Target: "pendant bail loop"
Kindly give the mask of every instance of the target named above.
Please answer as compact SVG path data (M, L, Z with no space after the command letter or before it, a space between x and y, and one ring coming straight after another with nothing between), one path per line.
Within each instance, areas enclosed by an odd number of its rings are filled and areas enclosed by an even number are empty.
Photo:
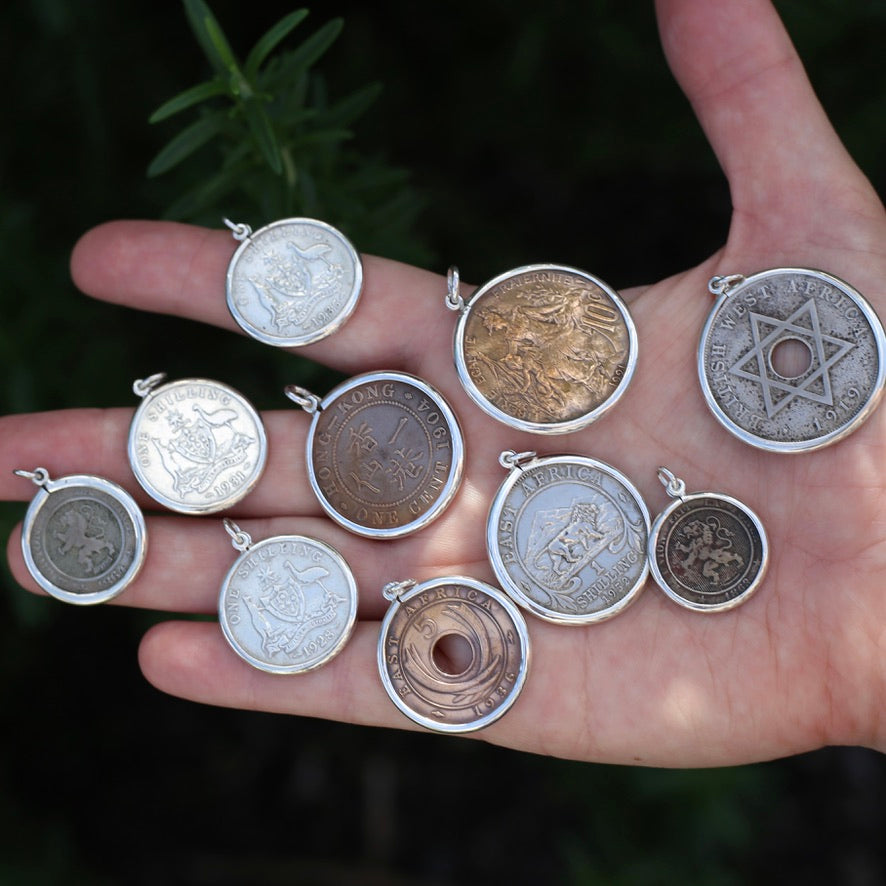
M383 597L391 602L395 601L400 602L401 595L405 592L407 592L416 586L417 582L411 578L406 580L390 582L384 585L382 592Z
M504 468L510 470L521 469L524 464L537 457L537 451L526 451L518 453L513 450L506 450L501 453L499 457L499 464Z
M252 229L248 224L242 223L235 223L226 217L225 216L222 220L227 227L232 231L233 238L239 242L241 242L249 238L252 233Z
M12 472L17 476L30 480L37 486L42 487L46 485L49 481L49 472L44 467L36 467L33 471L29 471L20 469L16 469Z
M450 310L460 312L464 311L465 303L463 298L460 293L460 276L458 268L454 265L449 267L447 274L447 293L445 301L446 307Z
M165 380L167 373L162 372L151 375L145 379L138 379L134 381L132 388L137 397L143 398L150 394L152 390Z
M708 285L709 292L715 296L720 296L727 293L732 289L741 284L745 279L744 275L738 274L732 274L730 275L714 276L709 280Z
M321 402L321 398L307 389L297 385L287 385L284 389L284 394L306 412L312 415L320 411Z
M674 498L678 498L683 499L686 492L685 482L674 475L671 471L664 467L659 467L657 472L659 481L665 486L668 495Z
M224 518L223 521L224 528L232 539L232 546L239 552L246 552L252 545L252 539L250 535L239 527L236 523L228 518Z

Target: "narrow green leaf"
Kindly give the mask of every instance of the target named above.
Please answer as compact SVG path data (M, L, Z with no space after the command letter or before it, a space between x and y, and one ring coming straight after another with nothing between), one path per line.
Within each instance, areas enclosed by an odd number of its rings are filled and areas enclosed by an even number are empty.
M308 133L298 138L294 139L290 142L290 148L294 149L308 146L333 144L353 138L353 133L347 130L337 129L339 130L324 130Z
M194 86L180 93L157 108L149 118L149 123L156 123L207 99L223 94L227 91L223 82L217 78Z
M251 81L255 79L262 64L267 57L286 36L307 17L310 12L306 9L299 9L286 16L269 29L257 42L248 55L244 67L244 72L247 79Z
M265 160L276 175L281 174L283 167L278 144L271 121L263 107L257 101L247 101L242 104L248 126Z
M241 183L247 166L241 163L226 167L217 174L201 182L181 195L164 214L164 218L179 220L189 220L199 213L214 207L218 208L223 198L235 190Z
M225 124L225 114L218 113L203 117L180 132L167 143L158 153L151 162L147 171L148 177L155 177L169 170L201 147L213 137L221 131Z
M345 126L362 116L377 99L383 89L380 83L370 84L346 97L327 110L322 116L322 121L325 125L334 126Z
M317 61L329 48L335 41L341 32L343 25L342 19L333 19L319 29L296 48L287 52L281 56L281 64L274 69L273 83L284 88Z
M238 69L236 60L220 25L206 3L201 0L184 0L185 11L191 27L200 46L216 73L232 72Z

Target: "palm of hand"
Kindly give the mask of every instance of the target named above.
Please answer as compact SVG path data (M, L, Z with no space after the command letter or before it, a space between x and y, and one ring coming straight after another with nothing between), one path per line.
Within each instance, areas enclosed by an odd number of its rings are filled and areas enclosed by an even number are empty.
M452 316L441 307L446 282L434 275L378 259L366 259L366 290L357 312L339 334L305 350L347 372L398 368L421 376L442 390L461 420L467 443L467 471L454 505L432 526L403 540L380 543L352 537L322 517L298 458L308 421L289 410L267 416L272 456L263 482L233 515L256 538L296 531L329 540L351 561L361 589L360 625L345 651L320 671L286 680L254 671L230 653L215 625L187 622L159 624L142 643L141 661L148 678L167 691L207 702L397 726L409 725L384 694L374 666L378 624L386 606L379 589L389 580L460 574L493 581L484 546L487 505L504 477L497 455L507 449L592 455L619 468L636 483L654 514L668 503L655 469L665 464L686 480L688 489L730 492L760 513L770 535L772 559L767 580L753 599L734 612L707 617L681 610L651 586L628 611L603 624L576 629L530 619L533 661L524 693L509 714L482 734L491 741L557 756L670 765L714 764L766 758L837 742L884 743L876 721L886 680L882 663L886 547L879 537L886 515L880 471L886 416L882 409L839 446L796 457L761 453L731 438L710 415L698 389L694 366L698 335L712 303L706 288L710 276L786 265L820 267L848 280L873 301L886 271L886 215L876 196L842 150L809 90L792 50L765 3L737 24L699 13L695 3L659 2L664 45L730 179L735 210L727 245L702 265L648 288L624 292L638 328L641 354L632 387L610 414L584 432L550 439L518 434L483 415L459 387L451 362ZM95 230L80 242L73 260L75 278L84 290L104 298L232 326L217 292L233 247L227 234L166 225L122 223ZM233 559L226 535L214 521L159 517L151 522L153 556L121 602L177 611L213 611L221 578ZM12 468L28 465L62 439L65 457L55 473L92 470L128 485L124 440L129 411L107 413L11 418L3 454ZM716 28L730 29L729 58L696 49L718 41ZM16 575L29 585L14 540L10 553ZM390 336L391 317L400 329L416 329L416 336ZM197 586L182 587L180 575L202 575ZM804 131L802 143L789 143L783 132Z

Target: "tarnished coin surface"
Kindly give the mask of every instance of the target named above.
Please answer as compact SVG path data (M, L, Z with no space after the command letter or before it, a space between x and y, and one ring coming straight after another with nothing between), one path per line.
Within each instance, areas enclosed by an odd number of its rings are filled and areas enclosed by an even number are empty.
M404 373L376 372L355 377L340 385L318 404L307 440L307 458L310 482L322 506L333 519L356 534L385 539L400 536L420 529L439 516L452 499L461 480L464 444L456 417L442 396L426 382Z
M467 732L483 728L501 717L513 705L523 687L529 666L529 641L525 622L519 611L501 591L481 582L465 577L446 577L416 585L412 581L386 587L384 596L393 602L383 621L378 644L378 665L383 685L396 706L411 720L436 731L451 733Z
M119 486L105 479L89 475L74 475L44 482L29 507L23 524L22 549L28 569L41 587L53 596L68 603L83 604L101 603L114 597L127 587L141 568L146 553L146 529L143 515L132 497Z
M511 461L511 470L492 503L487 524L487 546L491 564L502 587L521 605L543 619L562 624L587 624L602 621L621 612L639 596L648 573L647 547L649 528L649 511L633 484L616 469L595 459L572 455L537 457L532 452Z
M361 295L363 277L360 257L348 239L335 228L321 221L308 218L291 218L275 222L247 235L231 259L226 278L227 304L236 322L251 336L267 344L278 346L302 346L318 340L337 330L350 317Z
M219 619L224 635L235 652L254 667L270 673L295 674L319 668L340 652L350 636L356 619L358 595L356 583L348 565L338 551L321 541L304 536L295 535L269 538L248 547L231 568L222 584L218 603Z
M683 606L698 611L724 611L745 602L761 583L768 563L767 537L761 521L748 507L731 497L713 493L697 493L677 499L654 521L650 535L649 552L651 572L656 582L671 599Z
M461 312L455 334L455 361L460 380L471 398L491 416L519 430L547 434L574 432L599 418L623 396L634 372L638 348L635 327L625 304L614 290L598 278L577 269L552 265L531 265L502 274L478 289Z
M159 503L173 510L188 514L206 514L223 510L245 497L259 480L266 462L267 442L261 418L253 406L237 391L216 381L194 378L161 384L162 375L143 382L136 382L135 389L145 397L133 417L129 434L128 450L131 467L139 483Z
M886 379L885 341L882 323L866 300L847 283L822 271L781 267L745 277L737 275L712 279L710 289L721 295L705 323L699 347L698 370L704 397L715 416L727 429L749 445L772 451L803 452L833 443L855 430L870 414L880 399Z

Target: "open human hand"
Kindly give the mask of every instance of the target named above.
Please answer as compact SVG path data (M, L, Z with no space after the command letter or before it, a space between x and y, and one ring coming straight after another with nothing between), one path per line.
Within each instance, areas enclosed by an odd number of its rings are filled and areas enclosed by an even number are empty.
M768 0L657 0L662 45L730 181L734 212L727 244L699 265L654 285L623 291L638 329L641 353L631 387L612 412L585 431L551 439L516 433L483 414L462 391L452 363L453 316L441 306L447 282L438 275L371 256L364 257L365 285L359 308L339 333L300 352L350 374L376 369L405 370L440 389L459 416L468 450L464 480L454 502L434 524L409 537L379 543L350 534L325 517L308 484L303 455L309 420L289 406L265 415L270 459L259 486L227 514L257 539L296 532L322 539L340 550L355 572L360 591L359 624L345 649L321 670L285 678L252 669L230 651L217 624L169 620L150 629L139 650L145 677L165 692L208 703L394 727L412 727L384 693L374 660L380 621L387 606L380 589L389 581L463 575L495 583L485 548L485 522L490 503L504 475L497 458L503 449L590 455L618 468L638 485L653 515L668 504L655 470L666 464L693 489L711 489L736 495L760 515L770 534L771 564L764 585L743 607L704 616L675 606L652 583L629 609L607 622L583 627L559 626L528 616L533 659L524 691L511 711L477 736L502 745L569 758L673 766L721 765L783 756L830 744L861 744L886 750L886 499L880 467L886 446L886 413L881 409L847 439L814 453L783 455L754 450L725 432L706 408L695 378L695 350L711 301L706 289L709 277L781 266L819 267L851 282L886 314L886 214L876 194L845 152L812 92L795 52ZM87 233L75 248L71 267L76 284L94 297L237 329L225 306L222 284L233 247L229 233L168 223L114 222ZM45 464L53 476L93 472L133 489L125 447L131 409L67 411L0 418L0 496L23 500L34 491L11 471ZM150 551L145 567L116 603L173 612L214 613L220 584L235 556L219 519L149 516ZM8 546L12 572L24 587L37 590L22 561L18 530Z

